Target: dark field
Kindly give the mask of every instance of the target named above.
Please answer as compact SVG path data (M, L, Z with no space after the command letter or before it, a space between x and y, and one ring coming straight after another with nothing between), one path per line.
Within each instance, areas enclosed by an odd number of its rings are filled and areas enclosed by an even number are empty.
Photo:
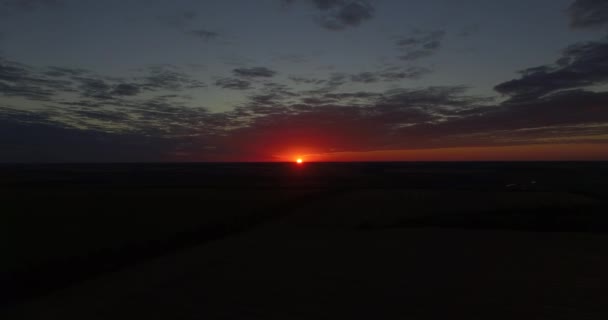
M109 319L123 318L172 319L326 319L347 318L444 319L450 317L489 319L607 319L608 313L608 162L532 163L308 163L301 166L289 163L215 164L0 165L1 234L8 235L2 243L0 318L5 319Z

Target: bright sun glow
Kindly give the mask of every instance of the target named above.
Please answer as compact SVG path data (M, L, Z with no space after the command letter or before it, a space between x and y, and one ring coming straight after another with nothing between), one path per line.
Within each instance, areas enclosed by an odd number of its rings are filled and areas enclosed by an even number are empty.
M302 164L303 163L303 159L299 158L295 161L299 164Z

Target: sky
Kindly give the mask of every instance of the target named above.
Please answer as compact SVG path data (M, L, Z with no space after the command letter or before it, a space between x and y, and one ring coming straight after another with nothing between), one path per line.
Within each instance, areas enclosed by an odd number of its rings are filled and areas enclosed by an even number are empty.
M0 0L0 162L94 162L291 161L299 157L312 161L608 160L608 0L119 0Z

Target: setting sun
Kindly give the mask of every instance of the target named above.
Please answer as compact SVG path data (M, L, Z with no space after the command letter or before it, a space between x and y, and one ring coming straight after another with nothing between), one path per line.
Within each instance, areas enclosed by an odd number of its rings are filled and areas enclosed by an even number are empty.
M299 158L295 161L299 164L302 164L303 163L303 159Z

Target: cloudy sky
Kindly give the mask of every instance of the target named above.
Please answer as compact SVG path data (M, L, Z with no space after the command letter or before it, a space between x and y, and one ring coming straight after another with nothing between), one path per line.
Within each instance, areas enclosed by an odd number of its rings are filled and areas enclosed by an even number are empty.
M608 0L158 0L0 0L0 162L147 161L279 161L301 157L318 161L386 160L535 160L608 159Z

